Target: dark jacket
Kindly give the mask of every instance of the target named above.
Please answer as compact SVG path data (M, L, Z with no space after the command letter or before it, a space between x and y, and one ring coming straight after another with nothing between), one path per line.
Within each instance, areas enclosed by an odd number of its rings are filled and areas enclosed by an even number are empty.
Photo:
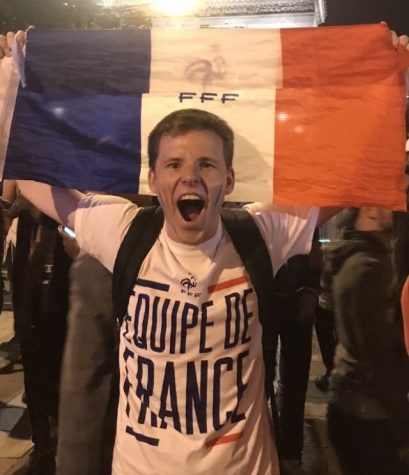
M75 260L71 268L70 308L68 316L69 322L62 369L59 423L57 471L58 475L107 475L111 473L112 451L115 435L117 399L111 397L111 387L116 387L112 380L116 368L118 355L115 350L117 343L117 330L113 313L111 292L112 284L112 275L95 258L81 253Z
M332 296L333 288L333 273L332 256L334 252L339 246L339 241L333 241L322 246L322 270L320 278L319 301L319 307L323 309L331 312L334 310L333 295Z
M331 386L331 402L344 412L366 419L388 419L398 439L405 444L409 439L409 405L407 397L409 389L409 369L408 358L404 351L402 332L402 318L390 250L375 233L354 231L347 234L344 240L332 249L333 283L333 294L335 310L336 328L339 341L337 348Z

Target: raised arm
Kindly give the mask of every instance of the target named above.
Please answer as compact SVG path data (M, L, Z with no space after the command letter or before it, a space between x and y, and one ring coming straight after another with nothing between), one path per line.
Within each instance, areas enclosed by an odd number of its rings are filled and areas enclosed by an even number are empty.
M64 189L33 181L19 180L17 182L5 180L3 188L3 198L9 201L14 201L16 184L23 195L33 204L43 212L55 220L70 227L74 227L74 221L75 211L82 196L80 192L73 190ZM5 36L0 34L0 62L3 57L11 55L11 49L15 39L18 48L23 48L25 41L25 33L20 31L16 34L10 32Z
M69 227L74 229L75 212L81 199L83 194L75 190L65 189L33 181L23 180L17 180L17 184L22 194L34 205L43 212L56 221Z
M344 208L338 207L322 207L319 212L317 222L317 227L318 227L333 217L343 209Z

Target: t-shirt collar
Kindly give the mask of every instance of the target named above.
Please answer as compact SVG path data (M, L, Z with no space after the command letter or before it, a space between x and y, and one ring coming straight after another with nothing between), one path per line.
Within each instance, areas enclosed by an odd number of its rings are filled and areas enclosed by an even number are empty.
M207 254L211 253L216 247L220 241L222 237L223 232L221 219L219 218L218 226L214 235L210 239L199 244L194 244L190 245L177 242L171 239L166 231L166 226L163 227L162 232L163 238L167 241L168 245L172 248L173 252L177 254L189 254L196 253Z

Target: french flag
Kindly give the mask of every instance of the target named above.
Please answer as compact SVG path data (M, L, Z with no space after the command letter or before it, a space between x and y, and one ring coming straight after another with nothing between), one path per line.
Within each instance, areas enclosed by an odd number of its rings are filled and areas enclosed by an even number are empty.
M33 179L64 187L119 193L149 193L147 182L148 161L146 153L147 137L154 125L169 112L183 108L201 108L221 116L233 127L236 144L234 162L237 184L229 199L236 201L272 201L278 204L381 206L404 210L406 203L403 187L405 159L405 91L403 72L409 65L409 55L406 50L393 47L387 25L378 25L290 29L161 29L126 31L28 31L25 64L19 68L25 82L18 91L9 135L6 121L3 125L3 142L9 141L4 174L6 178Z

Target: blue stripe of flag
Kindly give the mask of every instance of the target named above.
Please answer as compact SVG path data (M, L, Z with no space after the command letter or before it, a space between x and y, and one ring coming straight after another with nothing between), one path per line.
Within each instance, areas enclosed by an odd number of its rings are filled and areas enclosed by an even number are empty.
M149 30L122 31L118 30L52 31L34 29L28 32L26 65L25 69L27 88L31 91L42 93L53 92L67 92L83 94L139 94L149 92L149 85L151 62L151 34Z
M58 32L30 30L27 45L26 78L27 87L19 89L12 125L4 174L6 178L32 179L69 188L117 193L138 192L141 157L141 92L149 91L150 63L150 32L146 30L126 32L110 31L80 31Z

